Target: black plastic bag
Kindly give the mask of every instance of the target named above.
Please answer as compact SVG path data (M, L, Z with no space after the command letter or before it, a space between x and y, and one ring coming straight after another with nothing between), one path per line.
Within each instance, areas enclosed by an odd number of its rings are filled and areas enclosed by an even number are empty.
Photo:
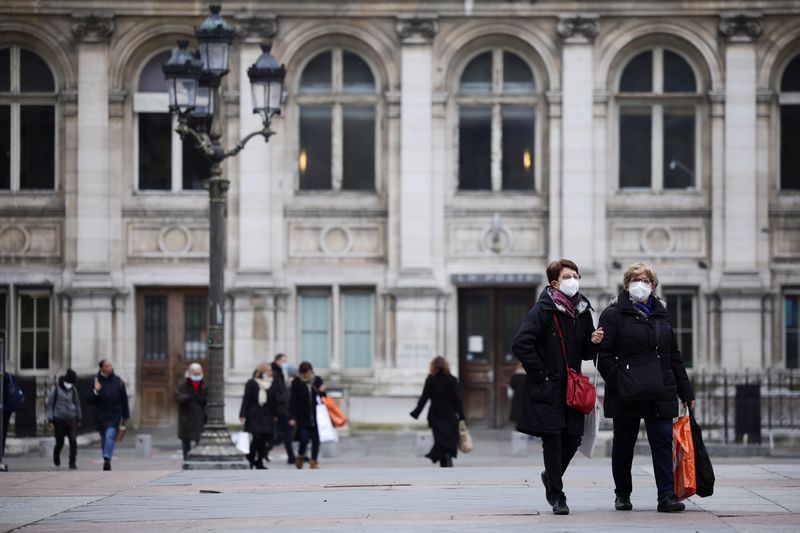
M696 495L703 497L707 497L713 494L715 479L713 468L708 454L702 438L702 431L694 415L694 410L690 408L690 424L694 449L696 480Z

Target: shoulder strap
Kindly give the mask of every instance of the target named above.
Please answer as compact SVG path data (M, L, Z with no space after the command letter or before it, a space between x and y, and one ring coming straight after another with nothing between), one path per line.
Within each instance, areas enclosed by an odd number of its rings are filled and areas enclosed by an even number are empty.
M657 317L655 321L656 346L656 354L660 356L659 349L660 326L660 321Z
M556 312L552 312L553 316L555 325L560 339L561 349L562 347L562 352L565 362L566 367L569 368L568 360L567 359L564 341L563 334L559 322L557 318Z

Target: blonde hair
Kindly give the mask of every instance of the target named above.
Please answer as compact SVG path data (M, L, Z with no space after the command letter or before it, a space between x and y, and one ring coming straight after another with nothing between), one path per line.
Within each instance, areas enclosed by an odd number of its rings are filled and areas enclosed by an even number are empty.
M628 290L631 279L642 274L646 274L651 282L653 291L658 285L658 278L654 268L650 265L644 262L636 262L628 266L623 276L623 286L625 290Z
M261 362L255 369L253 373L253 377L260 377L262 374L267 373L271 374L271 364L267 362Z

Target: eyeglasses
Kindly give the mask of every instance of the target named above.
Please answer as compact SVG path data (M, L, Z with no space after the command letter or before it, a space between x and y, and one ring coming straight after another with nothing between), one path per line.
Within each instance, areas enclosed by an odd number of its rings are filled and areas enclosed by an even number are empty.
M636 282L640 282L646 285L651 286L652 284L651 280L648 278L638 278L634 279L631 279L630 283Z
M563 281L571 279L580 280L582 276L578 275L574 275L566 274L561 278L561 281Z

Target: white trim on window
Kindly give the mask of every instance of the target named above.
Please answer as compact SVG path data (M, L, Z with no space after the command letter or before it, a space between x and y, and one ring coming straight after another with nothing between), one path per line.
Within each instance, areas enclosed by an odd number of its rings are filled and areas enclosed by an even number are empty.
M16 295L16 325L15 329L16 335L16 350L17 368L22 372L29 374L47 374L52 365L53 347L54 311L52 291L48 289L19 289ZM33 364L33 368L22 368L21 347L22 349L22 334L32 332L34 340ZM47 348L48 358L47 366L43 368L38 368L36 362L37 334L47 330L48 338L48 344ZM23 297L30 297L34 299L34 305L33 328L23 328L22 323L22 311L21 307ZM39 304L36 300L43 297L47 297L48 303L48 324L47 328L40 328L37 323L38 319L37 307Z

